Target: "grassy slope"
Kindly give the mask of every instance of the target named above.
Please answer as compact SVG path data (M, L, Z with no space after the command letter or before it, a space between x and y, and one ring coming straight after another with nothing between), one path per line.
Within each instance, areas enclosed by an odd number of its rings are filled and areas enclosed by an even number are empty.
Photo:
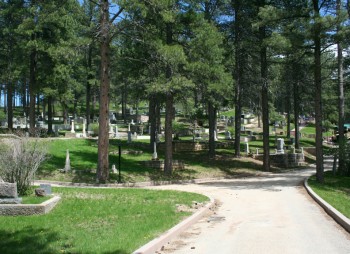
M34 253L38 254L45 253L130 253L139 247L174 225L184 217L190 214L186 212L176 212L176 204L183 204L190 206L192 201L203 202L208 200L208 198L198 194L170 191L157 191L138 189L109 189L53 188L53 192L61 194L62 199L56 208L47 215L36 216L0 217L0 253L15 254Z
M350 218L350 177L333 176L331 172L325 172L325 184L320 184L316 182L315 177L311 177L308 182L310 186L317 194L334 207L340 212L349 218Z

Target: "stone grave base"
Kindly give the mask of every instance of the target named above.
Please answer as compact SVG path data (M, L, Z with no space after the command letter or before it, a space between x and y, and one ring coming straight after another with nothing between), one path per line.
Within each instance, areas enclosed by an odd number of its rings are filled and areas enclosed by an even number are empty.
M277 167L284 168L291 168L299 166L303 166L305 165L305 161L304 154L300 153L294 153L296 154L290 153L286 153L282 154L270 154L270 160L271 164ZM263 156L263 154L258 154L260 155L253 155L253 158L257 159L262 160Z
M26 215L24 216L33 215L39 215L48 213L54 208L61 198L59 196L55 196L50 199L40 204L0 204L0 216L2 215L9 216L13 216Z

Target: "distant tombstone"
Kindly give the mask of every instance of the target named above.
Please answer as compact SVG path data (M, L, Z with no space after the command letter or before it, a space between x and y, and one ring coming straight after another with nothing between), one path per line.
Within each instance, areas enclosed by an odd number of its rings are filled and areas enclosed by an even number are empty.
M152 155L152 160L158 160L157 152L156 147L156 142L154 142L154 153Z
M226 131L225 134L225 139L227 140L231 140L232 138L230 131Z
M114 163L112 166L112 173L113 173L117 174L118 172L117 168L116 167Z
M249 147L249 143L245 143L245 153L248 155L250 152Z
M83 131L82 129L83 133L84 134L82 134L84 138L87 137L86 132L86 125L85 120L84 118L83 127Z
M75 133L74 120L72 120L71 123L71 133Z
M218 141L217 132L218 131L214 130L214 140L217 141Z
M284 154L284 147L283 149L284 145L284 139L282 138L278 138L277 141L277 153L280 154Z
M256 148L256 155L259 155L259 148Z
M51 195L52 193L52 191L51 184L40 184L40 188L44 190L46 195Z

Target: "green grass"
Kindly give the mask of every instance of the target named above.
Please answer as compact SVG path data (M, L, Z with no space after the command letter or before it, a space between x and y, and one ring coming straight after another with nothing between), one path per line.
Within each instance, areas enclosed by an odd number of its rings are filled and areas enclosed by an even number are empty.
M176 224L191 213L176 211L176 204L191 206L192 202L206 202L208 198L199 194L171 191L158 191L139 189L97 189L75 188L53 188L53 192L61 195L62 199L54 209L48 214L44 215L8 217L0 216L0 253L19 254L34 253L38 254L49 253L79 253L83 254L104 253L114 253L123 254L130 253Z
M21 197L22 199L22 204L40 204L50 199L51 197L52 196L37 197L33 195L29 195L31 196L25 196Z
M333 176L332 172L325 172L325 183L323 184L316 182L315 176L311 177L308 182L311 188L323 199L347 217L350 218L350 177Z
M174 153L174 160L183 160L186 166L184 170L174 170L171 177L164 176L163 171L158 169L147 168L141 164L141 161L146 161L151 159L153 151L147 142L143 141L136 141L128 145L126 141L110 140L110 168L114 163L118 168L118 143L122 148L121 169L122 182L158 181L165 180L187 180L196 178L213 177L231 177L241 173L243 171L249 171L253 173L261 169L260 163L248 158L238 159L233 158L233 148L217 150L218 160L213 160L209 159L206 151L186 152ZM48 150L51 156L40 168L35 179L55 180L59 181L95 183L96 175L95 171L97 167L97 147L96 140L72 139L66 140L61 139L57 140L52 140L48 145ZM71 166L74 172L70 173L60 173L58 170L64 168L66 153L67 148L70 152L70 156ZM164 160L164 151L158 148L158 157ZM111 182L118 181L118 175L111 174ZM123 154L127 151L138 151L143 154Z

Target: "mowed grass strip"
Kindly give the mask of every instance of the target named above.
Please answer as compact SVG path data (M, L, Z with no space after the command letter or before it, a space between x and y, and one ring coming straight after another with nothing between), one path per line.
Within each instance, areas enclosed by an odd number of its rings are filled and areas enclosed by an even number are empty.
M324 184L317 183L315 176L311 177L308 182L311 188L323 199L335 208L344 215L350 219L350 177L337 176L333 176L332 172L325 172L325 180Z
M172 191L161 191L137 189L57 188L53 188L54 193L61 195L62 199L58 205L47 215L36 216L0 217L0 253L16 254L33 253L41 254L46 253L130 253L168 229L175 225L185 217L190 216L189 212L176 212L176 204L191 206L193 201L200 202L205 202L209 199L202 195L192 193Z

